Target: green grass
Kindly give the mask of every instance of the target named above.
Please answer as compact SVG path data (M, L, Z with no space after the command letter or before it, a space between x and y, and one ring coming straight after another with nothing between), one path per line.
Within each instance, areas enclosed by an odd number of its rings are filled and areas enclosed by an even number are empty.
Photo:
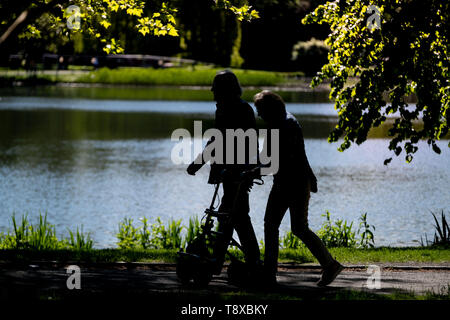
M172 263L176 261L176 252L181 248L185 248L187 243L191 239L199 232L200 221L196 218L191 218L187 227L181 225L181 220L176 221L171 220L165 226L159 218L151 225L146 218L142 218L140 225L135 225L131 219L124 219L119 225L117 236L117 241L118 248L103 249L95 249L90 234L86 234L78 228L74 231L68 230L69 237L57 237L55 227L47 219L47 215L40 214L36 223L32 224L25 214L19 221L14 214L11 219L13 228L6 233L0 233L0 261L23 260L89 261L95 262L134 261L156 261ZM376 248L358 245L335 247L328 245L330 252L339 262L348 264L367 263L441 263L450 262L450 251L448 245L400 248L390 247L380 247ZM279 262L312 263L317 263L316 259L300 240L289 233L281 238L281 246L279 257ZM243 255L241 251L231 248L232 253L242 259ZM260 251L264 254L264 244ZM326 223L330 223L329 217Z
M0 251L0 261L53 261L108 262L126 261L127 262L156 262L175 263L178 249L98 249L84 250L68 249L50 250L10 249L4 249ZM410 248L386 248L357 249L349 248L331 248L330 251L333 256L342 263L349 264L390 263L406 263L410 262L421 263L450 263L450 250L443 248L430 248L426 247ZM318 263L307 249L280 249L279 262L312 263ZM237 256L243 258L241 252L237 252Z
M177 250L173 249L94 249L88 250L70 249L48 250L42 251L22 249L4 249L0 251L0 262L18 262L41 261L72 262L102 263L125 262L157 262L176 263Z
M352 264L363 263L405 263L409 262L432 263L439 263L450 262L450 249L443 247L411 247L405 248L383 247L377 248L362 249L356 248L330 248L329 251L336 259L342 263ZM288 249L280 250L280 261L285 262L291 261L300 263L317 262L307 248L301 248L296 250Z
M183 68L156 69L146 68L124 68L112 69L102 68L79 77L76 81L86 83L123 84L165 85L210 86L217 71L224 70L219 68L199 67L187 67ZM286 81L287 74L273 72L248 70L233 69L242 86L266 86L282 84Z
M93 71L72 70L66 71L40 71L35 74L35 82L63 82L86 83L123 85L180 86L211 86L214 77L217 71L223 70L225 68L216 68L201 66L195 67L186 67L161 69L130 67L126 67L114 69L103 68ZM298 73L286 73L266 71L232 69L239 79L242 86L274 86L284 84ZM17 81L25 81L31 79L32 74L24 71L12 71L1 71L0 76L4 79L13 79Z

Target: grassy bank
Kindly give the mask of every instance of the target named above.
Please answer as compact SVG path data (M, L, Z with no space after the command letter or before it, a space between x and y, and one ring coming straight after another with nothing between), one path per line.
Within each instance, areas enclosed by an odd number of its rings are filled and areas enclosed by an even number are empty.
M155 69L143 68L123 68L111 70L104 68L92 72L78 78L76 82L90 83L123 84L167 85L182 85L205 86L210 86L217 71L222 69L202 67L193 68L187 67L185 68ZM273 72L235 69L234 72L243 86L266 86L279 85L285 83L289 74L285 74Z
M128 67L113 69L103 68L93 71L82 71L78 70L72 71L39 71L35 73L28 73L24 71L6 70L0 70L0 77L4 82L19 81L29 82L33 80L39 83L53 83L62 82L125 85L177 86L210 86L217 71L224 69L222 68L202 67L190 67L159 69L148 68ZM286 73L266 71L232 69L239 79L242 86L283 86L293 82L302 83L309 86L309 79L298 80L297 78L303 74L295 73Z
M76 262L105 263L122 261L127 262L154 262L175 263L178 249L102 249L80 250L62 249L64 250L45 250L5 249L0 251L0 262L7 262L50 261L67 262L65 261ZM384 247L380 248L359 249L351 248L330 248L331 254L344 264L396 263L450 263L450 249L443 247L427 247L401 248ZM301 249L280 249L279 262L312 263L318 263L307 249L303 248ZM242 254L236 254L242 258Z
M368 248L364 249L352 248L330 248L329 251L337 260L345 264L358 264L381 263L406 263L410 262L425 263L450 263L450 249L443 247L409 247L405 248L393 247L380 247L378 248ZM280 261L285 262L293 262L304 263L313 262L318 263L306 247L297 250L287 249L280 250Z
M0 233L0 261L26 261L31 260L66 261L107 262L126 261L145 262L163 262L172 263L176 261L177 251L185 249L189 243L201 233L201 221L196 217L190 218L187 226L182 225L182 220L170 220L165 224L158 216L153 222L144 217L137 222L130 218L125 218L119 223L117 235L117 248L98 249L93 246L94 242L89 233L84 233L79 227L74 231L68 230L68 235L57 237L56 227L47 220L47 215L40 214L38 220L33 224L26 215L18 219L14 214L11 218L13 228L5 233ZM335 258L343 263L353 264L360 263L404 263L408 262L431 263L450 263L449 243L447 238L439 240L436 234L434 243L427 242L421 247L398 248L394 247L376 247L373 234L374 227L367 222L367 214L360 215L358 231L353 227L357 222L349 222L341 219L331 220L331 214L327 211L321 228L316 232ZM317 262L309 250L290 230L279 239L280 249L279 259L283 262L308 263ZM434 214L437 233L445 235L449 234L446 218L442 210L441 225ZM231 251L242 259L242 252L232 247ZM264 254L264 244L261 240L260 245L262 254Z

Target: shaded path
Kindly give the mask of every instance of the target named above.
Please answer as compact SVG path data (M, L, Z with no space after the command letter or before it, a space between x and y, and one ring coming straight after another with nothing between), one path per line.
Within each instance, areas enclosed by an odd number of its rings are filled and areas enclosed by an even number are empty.
M365 266L348 266L332 284L326 288L320 288L315 285L320 276L321 269L314 265L280 265L278 277L279 288L269 291L243 289L228 283L226 272L213 278L209 286L201 289L196 288L192 285L183 286L177 281L174 264L135 263L79 264L81 271L81 290L68 290L66 283L69 275L66 271L68 264L45 263L20 265L5 263L0 263L0 300L21 299L43 299L54 298L58 299L75 296L97 296L135 294L140 295L165 295L174 296L179 299L189 298L216 297L224 294L254 296L279 294L295 299L300 299L316 297L324 297L328 294L350 289L380 294L399 292L422 294L432 292L438 294L448 294L450 282L450 264L433 266L427 265L417 266L381 265L380 281L381 289L368 289L367 282L370 275Z

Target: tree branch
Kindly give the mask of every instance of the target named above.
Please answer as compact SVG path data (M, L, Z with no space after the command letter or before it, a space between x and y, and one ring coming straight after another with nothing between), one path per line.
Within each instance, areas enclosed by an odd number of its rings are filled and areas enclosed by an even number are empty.
M26 25L25 21L27 20L32 21L36 19L56 5L61 4L69 0L55 0L46 4L37 6L30 8L25 9L15 20L8 29L4 32L0 38L0 47L10 38L11 34L15 33L19 33Z
M19 15L13 23L3 34L0 38L0 45L6 40L15 29L25 20L28 15L28 10L25 10Z

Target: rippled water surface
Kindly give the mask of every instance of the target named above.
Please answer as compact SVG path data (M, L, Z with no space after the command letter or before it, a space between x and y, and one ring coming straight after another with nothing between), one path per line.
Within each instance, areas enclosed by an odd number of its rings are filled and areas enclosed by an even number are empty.
M171 218L187 220L194 215L200 216L212 197L213 187L206 184L208 168L203 168L195 177L187 176L184 165L174 165L169 156L175 143L170 140L171 131L182 126L191 130L193 120L204 120L204 128L212 124L214 103L206 101L111 100L33 96L18 96L4 95L0 102L0 232L11 228L10 217L14 211L18 214L27 213L33 220L41 212L47 212L49 220L56 225L60 234L82 225L85 231L91 231L97 247L114 247L119 222L125 217L132 217L135 221L144 216L152 219L160 216L164 222ZM328 209L333 217L356 222L361 214L367 212L369 223L376 226L375 239L377 245L415 245L424 233L432 237L433 227L430 211L448 210L450 206L450 155L447 147L448 141L441 141L442 155L436 155L423 142L412 164L406 164L403 158L394 159L389 166L383 166L383 160L391 156L387 149L388 142L382 129L372 134L372 138L360 146L355 146L343 153L337 151L338 144L329 144L325 137L336 121L332 104L321 101L313 103L288 103L288 109L295 114L304 128L307 154L318 179L319 192L312 196L310 206L310 226L316 231L324 219L321 215ZM251 215L258 237L262 240L264 210L272 179L266 177L264 186L255 186L251 194ZM282 223L282 232L289 230L289 215Z

